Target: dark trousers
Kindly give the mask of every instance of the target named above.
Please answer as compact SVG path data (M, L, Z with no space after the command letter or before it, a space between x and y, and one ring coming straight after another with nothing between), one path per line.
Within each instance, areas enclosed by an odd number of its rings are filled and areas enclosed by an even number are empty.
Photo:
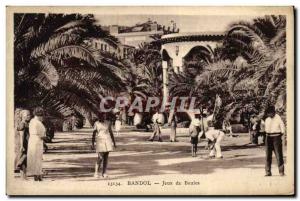
M255 131L250 131L250 142L253 144L258 144L258 133Z
M277 136L266 136L265 145L266 153L266 157L265 170L267 174L271 174L272 155L273 150L274 152L276 157L279 170L279 173L284 173L284 162L283 157L282 142L281 135Z
M132 116L128 116L128 125L131 126L134 124L133 119L134 121L134 117Z

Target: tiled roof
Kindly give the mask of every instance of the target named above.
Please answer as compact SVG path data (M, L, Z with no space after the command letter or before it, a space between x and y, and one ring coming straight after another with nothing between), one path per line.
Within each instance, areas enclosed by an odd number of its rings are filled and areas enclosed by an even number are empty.
M198 33L182 33L170 34L162 36L161 40L162 44L177 42L197 41L218 41L223 39L224 38L224 34L223 33L211 32L203 32Z

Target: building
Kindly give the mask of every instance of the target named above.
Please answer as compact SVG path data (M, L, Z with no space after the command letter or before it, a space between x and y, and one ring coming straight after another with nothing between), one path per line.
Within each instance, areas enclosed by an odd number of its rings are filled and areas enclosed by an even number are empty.
M176 25L177 24L173 23L173 27L164 28L166 27L158 24L154 21L148 20L147 22L139 24L135 24L137 25L131 27L127 27L115 25L110 26L109 29L109 33L120 41L121 44L131 46L137 48L141 46L146 43L149 43L159 38L163 35L167 33L178 33L180 29L176 29Z
M145 30L143 26L136 26L129 29L121 29L116 25L110 26L110 34L117 38L122 44L135 47L136 48L138 48L145 43L149 43L153 41L154 40L153 36L157 35L159 36L163 35L163 31L156 28L158 28L156 23L153 23L150 27L150 28Z
M172 66L174 73L178 74L183 72L184 68L184 61L187 56L193 51L203 49L212 54L214 54L211 51L216 48L219 44L221 44L224 37L224 33L217 33L204 32L200 33L182 33L168 34L161 37L161 45L162 43L161 50L162 57L163 79L163 92L164 100L167 100L169 95L168 84L168 68Z
M134 47L120 43L119 41L115 41L111 39L107 38L93 38L84 42L96 50L98 50L103 53L109 54L120 59L126 59L130 57L134 52Z
M131 27L125 26L112 25L107 27L102 27L103 30L108 31L112 38L106 37L108 38L93 38L84 42L90 46L104 54L106 53L111 55L119 59L128 59L134 54L135 50L143 46L143 44L149 43L161 38L162 35L172 33L178 33L180 29L176 29L176 24L172 21L170 26L166 27L158 24L154 21L148 20L147 22L135 25Z

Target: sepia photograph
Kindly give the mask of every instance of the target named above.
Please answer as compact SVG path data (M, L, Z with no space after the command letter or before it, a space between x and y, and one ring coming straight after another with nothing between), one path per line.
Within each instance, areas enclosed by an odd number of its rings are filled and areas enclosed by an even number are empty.
M36 7L8 6L6 10L7 90L6 177L6 195L98 195L117 196L122 195L145 196L182 195L186 196L229 195L283 195L290 196L295 194L294 68L294 7L220 7L148 6L50 7L44 6Z

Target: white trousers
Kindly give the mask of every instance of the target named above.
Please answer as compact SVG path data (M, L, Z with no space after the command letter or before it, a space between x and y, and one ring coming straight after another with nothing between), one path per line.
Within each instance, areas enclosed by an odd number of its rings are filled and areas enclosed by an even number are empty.
M220 133L217 138L216 141L216 142L213 149L211 151L209 155L212 156L216 156L217 158L222 157L221 148L221 142L224 138L224 136L225 136L223 132L220 132Z

